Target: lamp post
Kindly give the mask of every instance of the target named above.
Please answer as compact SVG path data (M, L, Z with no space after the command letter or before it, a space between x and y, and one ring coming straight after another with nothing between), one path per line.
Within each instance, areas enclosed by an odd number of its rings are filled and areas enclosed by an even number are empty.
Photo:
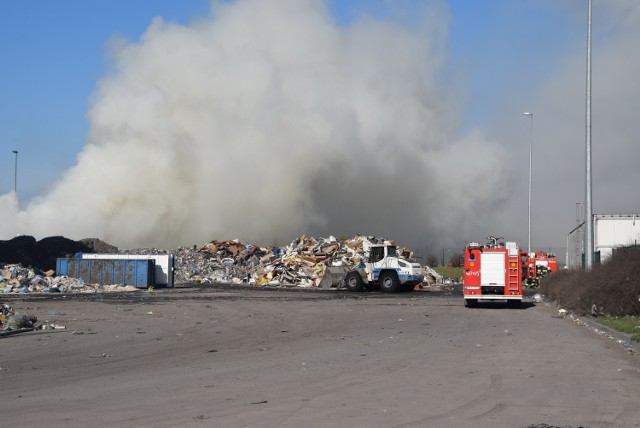
M532 189L532 155L533 133L533 112L525 112L522 114L530 117L530 133L529 156L529 173L528 196L528 254L532 253L531 252L531 211Z
M591 269L593 262L594 245L592 197L592 172L591 168L592 164L591 149L591 41L592 1L589 0L588 5L587 53L587 62L586 113L586 153L585 160L586 160L585 173L585 267L587 270Z
M15 156L14 175L14 191L16 194L17 196L17 167L18 155L18 151L16 150L12 150L12 152Z

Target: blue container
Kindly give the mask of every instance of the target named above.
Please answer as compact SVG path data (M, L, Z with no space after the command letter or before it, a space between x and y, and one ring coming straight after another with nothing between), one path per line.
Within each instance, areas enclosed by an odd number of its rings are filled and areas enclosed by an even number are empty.
M118 259L89 259L67 258L58 258L56 265L56 274L59 276L63 275L79 279L86 283L105 285L115 284L124 285L131 285L137 288L147 288L154 285L155 281L155 264L153 260Z

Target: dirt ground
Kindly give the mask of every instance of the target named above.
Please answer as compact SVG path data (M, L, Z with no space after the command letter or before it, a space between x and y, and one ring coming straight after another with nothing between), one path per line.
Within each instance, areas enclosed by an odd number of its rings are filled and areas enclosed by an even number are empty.
M310 292L212 289L201 290L166 290L130 295L39 298L4 300L18 312L36 315L41 320L64 325L67 329L32 332L0 338L1 426L204 427L525 427L537 424L579 427L640 427L640 363L622 345L558 315L553 307L530 303L518 311L495 304L475 309L464 308L462 298L434 296L426 292L392 295L314 291Z

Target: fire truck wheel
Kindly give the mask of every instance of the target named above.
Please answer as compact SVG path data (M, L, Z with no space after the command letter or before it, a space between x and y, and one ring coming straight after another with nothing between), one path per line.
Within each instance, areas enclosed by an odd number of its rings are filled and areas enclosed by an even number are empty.
M478 302L477 299L465 299L465 306L469 308L473 308L477 307Z
M508 300L507 302L507 306L510 308L515 308L513 309L521 308L521 300Z
M398 291L400 284L399 280L395 272L386 271L381 273L379 277L380 289L384 292L394 292Z
M365 285L359 273L355 271L351 271L346 274L345 280L345 285L348 291L357 292L362 291Z

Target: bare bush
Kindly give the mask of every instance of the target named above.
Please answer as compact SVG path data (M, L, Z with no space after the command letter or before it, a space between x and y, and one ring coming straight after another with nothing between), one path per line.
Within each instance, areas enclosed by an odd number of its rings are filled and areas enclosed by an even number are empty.
M564 308L580 314L607 315L617 316L632 315L640 315L640 251L636 251L621 249L605 262L599 265L595 265L589 272L584 270L558 272L546 278L542 282L540 290L549 300L554 301Z

